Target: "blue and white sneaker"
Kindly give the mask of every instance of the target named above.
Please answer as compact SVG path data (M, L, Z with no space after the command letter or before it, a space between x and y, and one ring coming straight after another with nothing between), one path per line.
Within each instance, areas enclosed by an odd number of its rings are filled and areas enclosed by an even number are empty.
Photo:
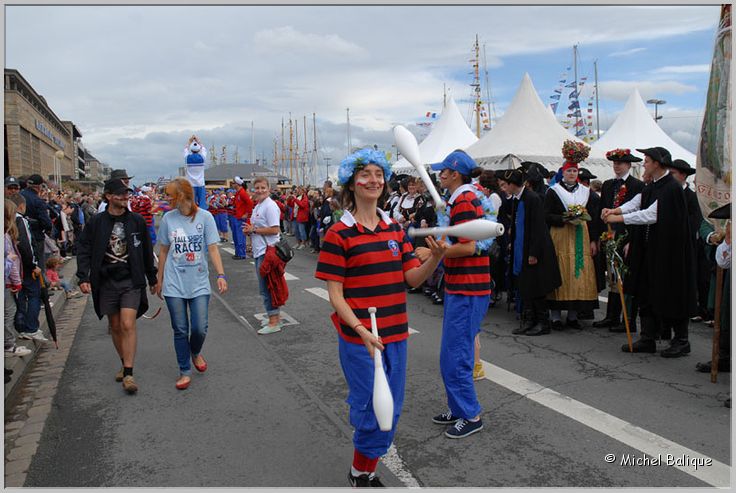
M446 437L455 439L466 437L483 429L483 424L481 419L475 422L461 418L457 422L445 432Z
M443 425L451 425L462 419L453 415L451 411L446 412L438 415L432 418L433 423Z

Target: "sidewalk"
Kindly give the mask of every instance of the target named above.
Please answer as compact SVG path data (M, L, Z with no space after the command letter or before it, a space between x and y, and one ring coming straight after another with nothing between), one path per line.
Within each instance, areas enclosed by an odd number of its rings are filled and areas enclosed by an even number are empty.
M5 409L8 410L14 403L20 389L20 383L34 365L38 355L41 345L45 344L54 349L53 342L43 343L32 340L17 339L17 344L27 347L33 351L30 355L22 357L10 356L5 355L5 368L12 369L13 373L9 382L5 384ZM52 312L56 321L67 303L64 290L58 291L49 291L49 298L52 305ZM76 285L76 259L72 258L63 266L61 273L65 279L69 280L74 288L79 289ZM40 329L51 340L44 308L42 303L39 317ZM66 344L71 344L71 340L65 340Z

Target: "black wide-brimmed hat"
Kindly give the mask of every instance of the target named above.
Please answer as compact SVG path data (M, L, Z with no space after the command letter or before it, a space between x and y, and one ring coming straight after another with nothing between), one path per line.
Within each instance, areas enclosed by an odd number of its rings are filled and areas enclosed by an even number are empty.
M592 174L590 171L585 168L579 168L578 179L582 181L589 181L593 179L597 178L597 176Z
M110 180L118 179L129 180L135 177L131 176L127 176L127 171L124 169L115 169L111 171Z
M513 184L517 186L521 186L525 179L525 174L523 169L519 168L520 169L515 169L497 170L497 179Z
M671 166L672 162L671 156L668 150L662 147L651 147L653 148L637 149L636 150L656 161L663 166Z
M528 161L520 162L520 166L526 175L526 179L531 182L537 182L541 181L549 176L549 171L543 166L540 163Z
M689 176L696 173L696 169L691 167L685 160L679 159L675 159L668 168L670 168L678 170L684 173Z
M731 219L731 204L730 202L712 211L708 216L709 218L718 219Z
M630 149L624 149L618 148L607 152L606 157L609 161L616 162L629 162L627 163L641 162L642 159L631 154Z
M126 191L132 192L134 190L124 184L123 180L118 178L119 179L111 179L104 182L104 192L118 195L123 193Z

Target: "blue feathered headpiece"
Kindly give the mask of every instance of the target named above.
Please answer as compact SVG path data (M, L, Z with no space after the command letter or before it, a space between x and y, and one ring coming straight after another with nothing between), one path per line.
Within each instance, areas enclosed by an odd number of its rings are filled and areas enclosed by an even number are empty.
M379 166L383 169L385 182L391 178L392 172L389 164L384 153L380 151L370 148L365 148L357 151L346 157L340 164L337 178L340 185L346 185L357 170L361 169L369 164L374 164Z

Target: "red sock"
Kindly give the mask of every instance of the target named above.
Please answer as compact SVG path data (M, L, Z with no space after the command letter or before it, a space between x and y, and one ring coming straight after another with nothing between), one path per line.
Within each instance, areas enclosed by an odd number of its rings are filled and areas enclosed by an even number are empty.
M370 473L375 472L379 458L380 457L373 458L373 459L366 456L361 453L356 449L354 451L353 468L358 471Z

